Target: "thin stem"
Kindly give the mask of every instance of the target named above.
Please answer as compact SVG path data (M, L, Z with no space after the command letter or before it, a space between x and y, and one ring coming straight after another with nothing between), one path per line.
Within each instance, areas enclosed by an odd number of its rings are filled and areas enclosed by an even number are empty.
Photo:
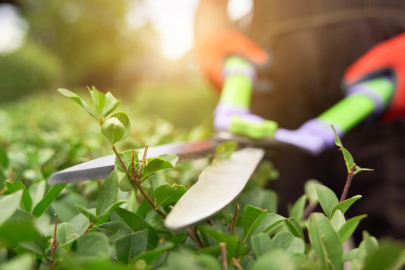
M317 205L318 204L309 203L305 209L303 214L303 218L301 219L307 219L309 215L313 212Z
M224 270L228 270L228 264L226 254L226 244L223 242L219 243L219 244L221 251L222 260L223 268Z
M212 227L215 229L216 229L216 227L214 222L212 218L210 218L210 222Z
M143 158L141 162L141 165L138 176L139 182L141 179L141 178L143 171L144 166L146 163L146 157L149 145L147 144L146 143L145 148L143 155Z
M132 152L131 160L132 170L132 175L135 175L136 174L135 171L134 159L135 155L135 149L133 149Z
M239 262L236 258L233 257L232 260L234 266L239 270L243 270L243 269Z
M152 207L157 213L165 218L166 216L166 214L159 210L156 205L143 188L141 183L140 183L139 179L136 178L132 176L131 179L135 184L140 191L141 193L144 197L149 203Z
M197 234L193 229L189 228L187 230L188 234L192 240L196 243L199 248L200 249L204 248L204 246L200 239L199 238Z
M143 172L143 169L146 163L146 158L149 145L147 144L146 143L140 169L138 176L136 176L134 166L134 149L132 152L132 160L131 158L132 166L132 172L131 179L135 184L143 196L148 202L156 212L164 218L166 218L167 215L160 210L158 208L154 202L147 193L143 187L140 180ZM187 229L188 233L192 239L196 242L200 249L204 247L200 240L198 236L191 228Z
M237 202L235 212L232 223L230 234L233 235L234 235L234 231L237 219L238 219L239 209L239 205Z
M356 165L355 163L348 174L347 180L342 194L340 199L340 203L341 202L345 200L349 189L353 178L355 173Z
M93 229L93 227L95 223L96 222L93 222L89 224L89 225L83 233L83 235L87 233L92 227Z
M51 240L51 255L52 261L49 262L49 269L52 270L55 268L55 264L56 248L57 244L56 240L57 236L56 237L57 231L57 223L58 217L56 213L55 216L55 220L54 231L53 238Z
M117 151L114 145L113 144L112 149L114 152L119 161L124 169L129 176L129 172L128 169L122 160Z

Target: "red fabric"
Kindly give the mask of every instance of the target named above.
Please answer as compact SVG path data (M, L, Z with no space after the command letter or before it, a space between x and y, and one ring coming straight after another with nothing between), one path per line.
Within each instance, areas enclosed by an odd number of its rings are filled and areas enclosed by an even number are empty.
M196 45L195 50L197 58L197 61L200 67L217 89L221 89L223 82L222 76L224 60L225 60L226 56L233 54L239 55L249 60L258 64L264 64L267 60L267 53L244 35L233 29L227 28L199 34L196 38Z
M396 76L396 87L393 99L389 107L383 117L383 119L387 121L396 119L396 118L405 116L405 32L395 37L380 43L371 48L369 51L353 64L346 69L344 78L346 83L350 85L355 83L371 73L377 72L380 70L389 69L394 71Z

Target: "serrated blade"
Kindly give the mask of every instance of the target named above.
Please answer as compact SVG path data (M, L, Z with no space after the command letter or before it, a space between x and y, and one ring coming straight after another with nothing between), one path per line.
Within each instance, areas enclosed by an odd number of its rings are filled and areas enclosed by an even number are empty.
M244 149L234 152L229 159L225 159L216 161L205 169L201 174L196 184L178 201L165 220L165 227L177 232L215 215L235 200L242 191L252 174L264 155L264 150L257 148L244 148Z
M108 156L96 159L65 169L54 174L49 178L48 182L50 185L67 183L71 183L95 179L108 177L115 167L115 155ZM220 143L214 140L205 140L205 141L177 143L153 147L150 147L147 154L147 158L156 157L163 154L175 154L179 156L178 162L206 157L211 154L215 153L215 149ZM136 149L139 151L143 151L143 149Z

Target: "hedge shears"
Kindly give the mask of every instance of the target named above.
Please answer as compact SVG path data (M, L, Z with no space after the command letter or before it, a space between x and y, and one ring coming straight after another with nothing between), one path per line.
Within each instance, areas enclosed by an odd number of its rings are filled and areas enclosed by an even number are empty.
M214 126L217 132L213 138L204 141L175 143L161 146L150 147L146 158L156 157L162 154L175 154L179 156L179 162L207 157L214 154L217 147L224 141L238 141L238 148L229 159L224 159L214 163L204 170L196 184L191 187L181 198L170 212L165 220L165 226L170 229L178 231L205 220L219 212L235 200L242 191L257 166L265 154L264 148L285 147L290 146L305 150L311 154L316 155L334 144L334 133L330 126L333 125L340 136L347 132L367 117L373 114L381 114L389 104L394 92L394 84L390 78L380 77L351 86L347 91L346 97L318 117L308 121L296 130L286 130L278 127L276 123L251 114L249 109L255 76L255 71L252 65L246 60L238 56L229 56L225 62L224 73L224 85L220 100L214 115ZM115 155L111 155L80 164L55 173L49 178L48 183L52 185L57 184L70 183L108 177L115 167Z

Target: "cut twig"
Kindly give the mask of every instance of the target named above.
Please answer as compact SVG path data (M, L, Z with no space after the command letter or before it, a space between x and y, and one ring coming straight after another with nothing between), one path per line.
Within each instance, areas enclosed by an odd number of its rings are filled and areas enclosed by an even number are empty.
M89 224L89 225L83 233L83 235L88 232L92 227L93 229L93 227L95 223L96 222L93 222Z
M340 199L340 203L341 202L345 200L349 189L353 178L355 173L356 165L355 163L348 174L347 180L342 194Z
M146 144L145 149L141 166L138 176L139 177L136 176L134 166L133 167L132 172L131 179L135 184L143 196L157 213L165 218L166 216L166 214L159 210L154 202L147 193L144 189L140 181L142 174L143 169L145 160L146 160L146 156L148 148L148 144ZM134 150L133 152L133 158L134 156Z
M119 161L127 174L129 175L129 173L128 169L122 160L117 151L114 145L113 144L112 149L114 152Z
M51 256L52 260L49 263L49 269L52 270L55 268L55 261L57 241L57 235L56 237L57 231L57 223L58 217L56 213L55 215L55 219L54 232L53 237L54 238L50 239L51 245Z
M232 224L230 234L233 235L234 235L234 231L235 227L239 212L239 205L237 202L235 212L232 222Z
M223 242L219 243L219 244L221 251L222 260L223 268L224 270L228 270L228 265L226 253L226 244Z
M143 155L143 158L141 162L141 165L138 176L139 181L141 180L142 172L143 174L143 169L146 163L146 157L149 145L147 144L146 143L145 148Z
M232 260L234 266L239 270L243 270L243 269L239 262L236 258L233 257Z

